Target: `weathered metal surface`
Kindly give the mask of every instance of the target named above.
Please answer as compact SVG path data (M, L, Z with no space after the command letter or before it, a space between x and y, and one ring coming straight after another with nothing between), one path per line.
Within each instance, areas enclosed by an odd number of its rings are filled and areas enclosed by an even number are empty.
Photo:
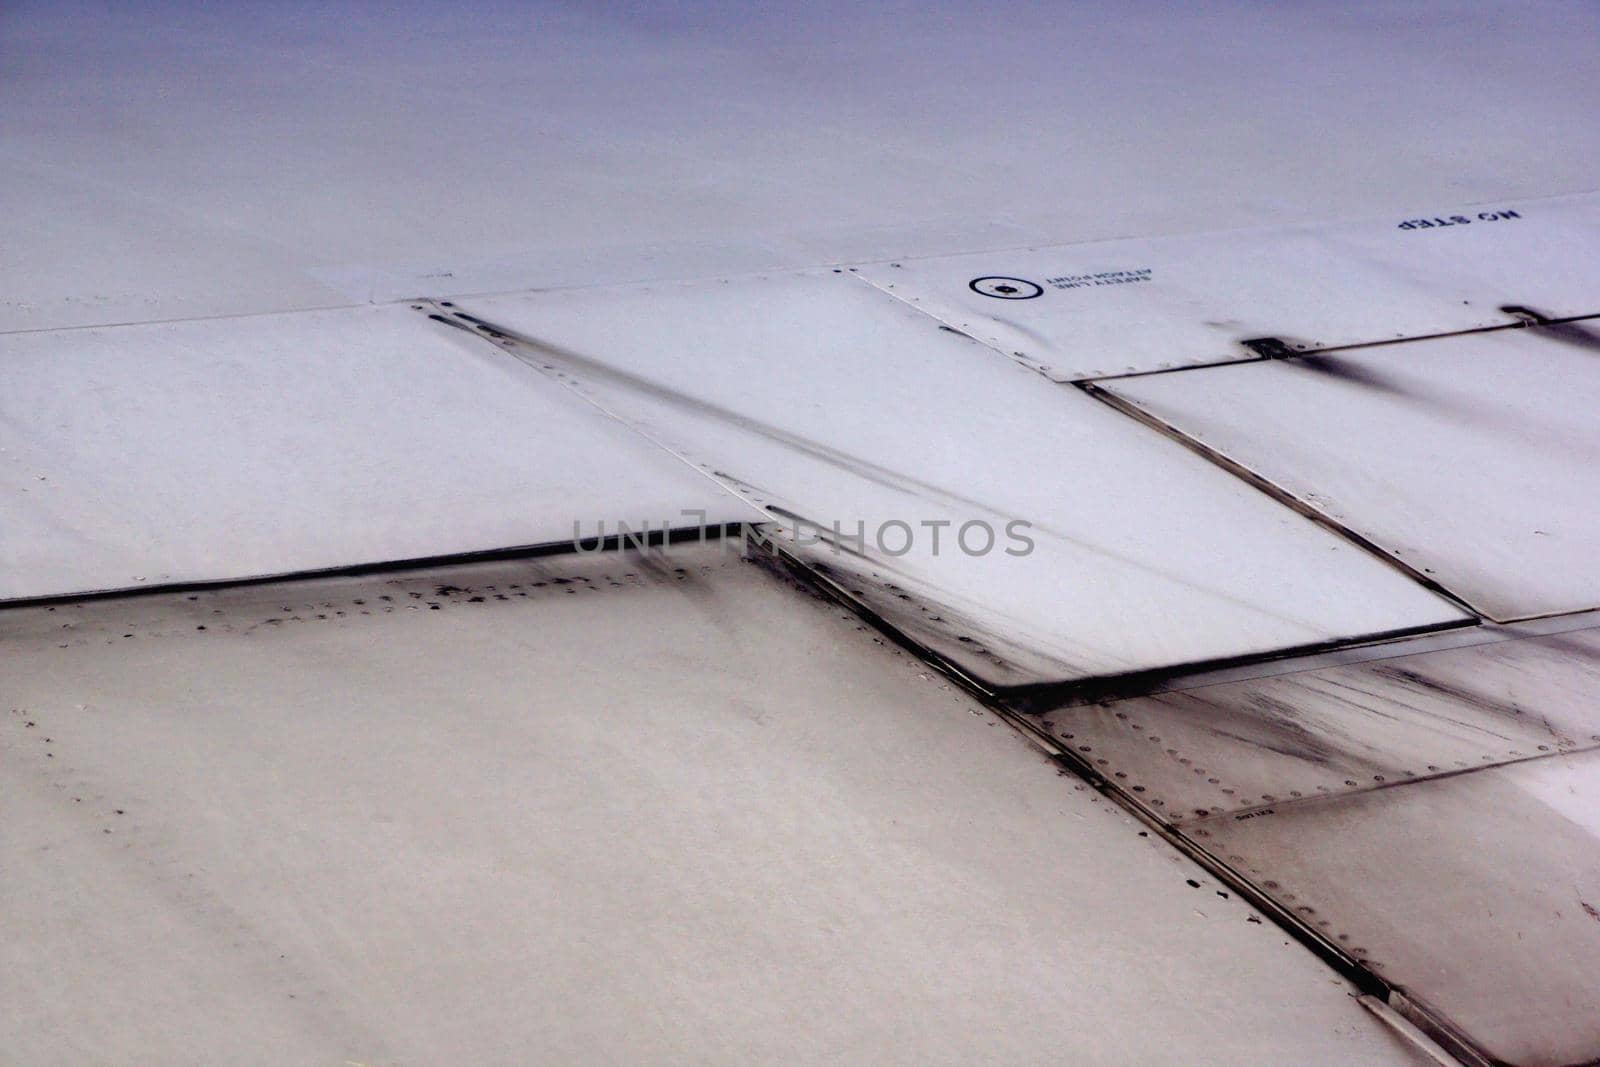
M1242 466L1324 516L1360 534L1425 577L1435 580L1491 618L1503 620L1600 607L1600 430L1592 414L1600 405L1600 323L1573 323L1434 339L1333 354L1136 377L1101 383L1108 391Z
M744 518L751 509L556 386L507 365L473 338L401 306L0 336L0 422L7 430L0 454L0 599L261 575L573 539L575 526L593 534L600 523L696 525Z
M857 275L1055 380L1064 381L1243 359L1258 351L1289 352L1418 337L1516 323L1504 305L1524 305L1552 318L1600 314L1600 196L1584 195L1543 200L1456 206L1441 215L1176 236L899 261L861 266Z
M1058 709L1043 716L1049 732L1168 820L1178 824L1315 797L1357 792L1555 753L1600 746L1600 629L1501 641L1196 688L1104 704Z
M750 279L526 294L463 301L450 313L537 370L559 379L728 486L796 534L795 551L884 616L992 687L1075 680L1240 656L1462 620L1461 612L1385 565L1102 403L1046 382L843 273L826 271Z
M886 648L849 617L715 545L662 553L582 556L16 610L0 615L6 698L0 713L0 869L5 871L5 937L0 943L0 1046L15 1063L466 1063L1053 1062L1068 1048L1075 1063L1402 1064L1414 1061L1317 960L1080 784L911 657Z
M1600 967L1600 755L1585 751L1344 797L1313 799L1244 816L1220 816L1189 832L1383 977L1443 1015L1501 1062L1529 1067L1561 1067L1600 1058Z
M1600 627L1521 637L1504 630L1479 643L1240 680L1097 705L1056 709L1039 726L1130 800L1271 899L1286 920L1418 1003L1439 1023L1496 1061L1552 1067L1595 1059L1600 1039L1592 1007L1600 993L1593 964L1600 936Z
M0 613L1 1058L22 1063L1043 1062L1382 1063L1405 1059L1330 977L1226 893L1028 755L991 719L836 616L725 560L611 564L575 559ZM1072 287L1021 301L960 272L923 307L1058 379L1220 358L1503 323L1505 304L1564 316L1595 310L1593 198L1525 199L1591 186L1600 143L1594 9L1492 5L1353 14L1343 6L968 9L928 18L877 5L460 5L432 14L155 3L122 10L17 0L0 11L0 332L181 320L399 299L834 265L1014 247ZM829 324L772 304L663 304L652 335L648 298L633 307L627 367L536 348L545 363L782 519L1050 519L1031 573L955 558L802 551L893 625L999 685L1271 652L1457 616L1334 541L1086 403L950 372L955 362L1017 370L989 350L872 327L826 359L797 342ZM567 538L571 522L745 516L680 466L423 324L333 312L247 341L219 322L7 339L0 347L0 597L244 575ZM1352 682L1287 681L1260 707L1157 701L1143 711L1183 748L1257 789L1375 779L1356 796L1299 797L1183 826L1222 854L1383 975L1415 987L1507 1059L1544 1063L1595 1057L1594 757L1561 756L1397 788L1374 780L1415 760L1581 746L1589 642L1576 636L1568 660L1515 657ZM1409 535L1491 613L1593 601L1591 478L1587 369L1543 378L1562 415L1476 369L1454 420L1488 442L1481 451L1368 402L1318 433L1337 471L1389 469L1336 459L1352 437L1438 454L1362 500L1406 508ZM707 308L734 327L728 345L695 348ZM1258 229L1152 242L1072 243L1242 226ZM1082 709L1109 746L1128 722ZM1591 326L1537 334L1592 349ZM1485 418L1481 382L1511 403ZM1348 378L1351 363L1299 361Z

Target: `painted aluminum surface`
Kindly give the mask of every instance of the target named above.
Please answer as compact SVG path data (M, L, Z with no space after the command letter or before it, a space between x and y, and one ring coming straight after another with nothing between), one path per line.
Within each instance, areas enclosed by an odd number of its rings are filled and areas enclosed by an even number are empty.
M516 350L682 451L750 503L941 521L1021 510L1053 520L1031 574L954 560L798 552L865 607L996 686L1264 649L1454 614L1287 512L1077 394L1023 391L996 346L1064 378L1238 357L1252 333L1303 346L1501 323L1502 304L1556 316L1590 308L1595 185L1600 14L1593 5L1036 6L507 4L226 5L7 0L0 16L0 376L0 597L323 566L567 538L571 524L728 506L709 481L437 324L346 310L244 340L217 316L755 272L976 256L1129 253L1151 277L1004 304L959 286L947 311L815 318L819 304L685 302L629 300L622 345L601 353ZM1414 1063L1285 932L1037 756L920 665L742 563L682 557L515 564L0 613L0 1060L40 1063L992 1062ZM1286 678L1218 705L1218 689L1139 705L1180 754L1142 778L1195 808L1182 827L1384 976L1413 989L1510 1061L1546 1063L1594 1058L1594 757L1581 749L1592 643L1577 637L1379 673ZM1590 442L1585 370L1552 381L1559 415L1496 371L1486 379L1510 406L1486 419L1469 372L1455 437L1369 393L1318 447L1366 436L1420 453L1488 435L1494 446L1420 461L1378 511L1399 506L1482 604L1591 603L1587 510L1570 504ZM1524 473L1561 507L1563 547L1527 543L1517 507ZM1129 719L1083 707L1051 712L1129 759ZM1442 773L1531 751L1534 761L1394 787L1390 772ZM1086 290L1112 302L1093 314L1026 318ZM727 317L736 342L703 349L700 309ZM923 333L947 315L989 346ZM167 322L94 334L17 332ZM861 344L818 356L842 332Z
M907 1065L1054 1062L1068 1048L1077 1064L1408 1064L1416 1062L1318 961L1049 761L913 658L884 647L848 616L716 545L661 553L592 555L8 611L0 616L8 707L0 713L7 917L0 981L0 1045L15 1062L204 1062L225 1051L229 1063L643 1063L861 1062Z
M1353 664L1293 672L1094 705L1057 709L1042 717L1052 735L1100 767L1167 820L1182 824L1320 796L1338 795L1600 745L1600 630L1589 629L1410 654L1398 645L1392 655Z
M1449 1018L1501 1063L1544 1067L1593 1062L1600 1054L1600 973L1593 963L1600 954L1600 753L1588 751L1342 797L1308 800L1248 818L1226 816L1205 824L1202 842L1243 870L1308 922L1324 931L1375 971Z
M1600 405L1600 322L1581 322L1388 345L1328 355L1134 377L1103 384L1109 391L1241 465L1444 586L1490 618L1506 620L1600 607L1600 433L1592 414Z
M1407 213L1367 221L1185 235L880 263L859 267L859 276L1058 382L1243 359L1253 354L1245 342L1273 338L1287 351L1329 348L1501 326L1521 321L1506 306L1526 307L1552 319L1600 313L1600 196L1587 195L1528 201L1454 204L1420 218Z
M458 302L458 322L491 324L485 334L532 368L556 378L722 482L794 533L794 550L900 627L995 687L1081 679L1238 656L1462 620L1457 608L1160 435L1089 397L1054 386L839 271L746 279L515 295Z
M547 542L564 542L606 523L696 525L742 518L747 508L710 482L555 386L511 366L477 341L401 306L0 336L0 424L8 431L0 451L0 599L283 573Z
M1264 892L1300 924L1432 1012L1497 1062L1549 1066L1592 1061L1600 1046L1590 1009L1598 992L1593 964L1600 936L1600 627L1536 635L1499 631L1470 645L1375 657L1359 662L1283 673L1050 712L1039 726L1118 790Z

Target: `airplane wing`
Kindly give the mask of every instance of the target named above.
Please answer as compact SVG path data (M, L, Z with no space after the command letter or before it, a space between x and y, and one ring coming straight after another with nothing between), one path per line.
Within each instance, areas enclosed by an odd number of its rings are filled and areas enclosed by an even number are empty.
M213 7L169 2L135 8L17 3L0 10L0 755L0 1060L9 1063L1120 1063L1568 1065L1600 1061L1600 511L1600 137L1593 7L1339 7L490 4Z

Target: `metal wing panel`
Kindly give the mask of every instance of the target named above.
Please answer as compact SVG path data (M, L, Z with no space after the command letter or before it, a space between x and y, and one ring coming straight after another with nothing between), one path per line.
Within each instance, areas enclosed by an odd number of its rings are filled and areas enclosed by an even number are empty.
M1046 728L1068 746L1103 768L1169 821L1182 824L1314 797L1350 793L1600 745L1600 711L1592 697L1600 686L1600 631L1589 630L1473 644L1463 647L1405 654L1405 645L1393 646L1379 659L1178 690L1104 704L1058 709L1045 716Z
M709 481L550 383L522 371L459 330L394 306L0 336L0 420L10 431L0 459L0 492L9 503L0 537L0 598L23 598L125 587L253 576L573 539L575 527L590 536L600 523L697 525L741 519L748 509Z
M1592 1062L1600 1052L1600 973L1593 964L1600 952L1600 860L1594 812L1600 808L1600 753L1590 751L1339 798L1312 800L1246 819L1225 817L1206 824L1206 841L1309 922L1320 927L1375 972L1446 1015L1501 1062L1536 1067Z
M847 592L874 587L895 621L939 641L971 674L998 685L1082 679L1461 621L1456 608L1180 447L1084 395L1049 384L839 272L506 296L464 301L458 314L533 368L555 376L719 479L797 534L796 550L840 575Z
M1102 387L1266 479L1284 492L1363 536L1497 620L1586 610L1600 604L1600 435L1591 412L1600 406L1600 332L1593 323L1572 323L1418 341L1331 354L1120 379Z
M641 554L594 554L9 611L0 617L9 709L0 715L0 758L9 797L0 864L7 873L7 964L0 971L0 1035L21 1062L98 1058L197 1062L226 1047L233 1062L858 1062L920 1064L1014 1062L1187 1063L1196 1053L1235 1064L1411 1063L1405 1049L1357 1006L1347 985L1103 799L1058 777L1052 764L976 704L833 609L717 544Z
M1288 351L1347 346L1514 324L1504 305L1530 307L1551 318L1600 314L1600 270L1592 251L1600 236L1600 196L1585 195L1524 202L1460 206L1440 215L1137 239L878 263L856 268L859 276L1057 381L1069 381L1248 358L1247 341L1273 337Z

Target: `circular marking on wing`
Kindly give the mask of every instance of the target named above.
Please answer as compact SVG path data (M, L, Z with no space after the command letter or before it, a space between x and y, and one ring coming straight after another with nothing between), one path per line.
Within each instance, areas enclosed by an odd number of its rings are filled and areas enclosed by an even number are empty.
M999 299L1018 300L1032 299L1041 296L1043 292L1042 287L1036 283L1024 279L1002 276L986 276L972 280L968 287L981 295Z

